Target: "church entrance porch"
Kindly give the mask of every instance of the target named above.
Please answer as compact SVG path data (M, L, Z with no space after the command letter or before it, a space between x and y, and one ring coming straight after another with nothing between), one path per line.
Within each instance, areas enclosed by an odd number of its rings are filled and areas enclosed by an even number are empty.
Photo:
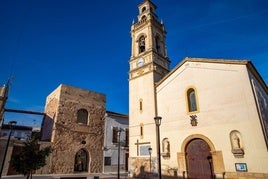
M211 179L211 178L216 176L221 178L226 173L224 165L222 151L216 150L211 140L205 136L201 134L193 134L185 138L181 146L181 152L177 152L178 171L178 175L185 178L205 179L207 178ZM199 176L200 171L198 170L202 170L201 173L205 177L197 176L197 172Z
M204 140L200 139L195 139L191 141L190 141L186 147L186 160L187 172L188 178L193 179L212 179L213 177L212 157L210 152L211 150L209 146Z
M82 149L78 151L75 156L75 160L74 171L77 172L84 172L88 171L88 155L86 151Z

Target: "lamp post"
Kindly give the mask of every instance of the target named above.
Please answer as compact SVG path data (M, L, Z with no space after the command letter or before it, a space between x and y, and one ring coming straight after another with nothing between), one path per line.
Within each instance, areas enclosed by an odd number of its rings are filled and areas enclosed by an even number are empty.
M150 157L149 161L150 163L149 162L150 166L149 164L150 170L150 174L151 172L151 156L152 148L150 146L148 149Z
M154 118L156 126L157 140L157 147L158 163L158 178L161 179L162 179L161 172L161 160L160 145L160 132L159 128L161 124L161 121L162 117L158 116L157 116Z
M3 158L2 165L1 164L0 178L1 178L4 166L6 156L10 140L13 130L13 127L18 123L15 121L10 121L8 124L10 128L9 136L7 142Z
M211 178L214 179L213 168L213 163L212 165L213 160L212 162L212 156L208 156L207 158L209 163L211 174Z
M124 130L120 128L119 128L117 132L118 132L118 162L117 175L117 179L120 179L120 142L121 144L120 140L121 132Z

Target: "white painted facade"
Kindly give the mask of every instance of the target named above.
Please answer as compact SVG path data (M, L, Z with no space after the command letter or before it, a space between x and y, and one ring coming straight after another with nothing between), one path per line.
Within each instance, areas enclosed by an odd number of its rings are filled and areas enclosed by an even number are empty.
M251 66L250 62L244 61L212 60L214 59L185 59L169 76L158 84L156 88L157 92L158 110L158 115L162 116L161 133L161 139L166 138L170 139L171 147L169 152L175 156L167 160L163 160L163 165L169 168L178 168L178 159L175 157L178 152L184 152L184 148L182 148L182 143L190 136L194 134L198 134L208 138L213 144L216 151L221 151L224 163L224 167L219 173L228 171L235 172L235 163L246 163L248 168L248 172L253 172L268 173L267 167L268 159L267 147L259 117L250 76L251 72L247 66ZM190 125L190 115L187 110L186 90L193 86L197 92L199 111L193 114L197 115L197 126ZM242 146L245 152L244 158L236 158L231 151L230 133L235 130L242 134ZM268 97L266 92L266 101L268 101Z
M126 115L121 114L107 111L106 113L105 122L105 133L103 150L104 154L104 162L103 172L106 173L113 172L117 172L118 168L118 143L113 141L114 130L115 128L122 129L121 133L120 134L120 142L121 140L120 147L120 172L124 173L125 172L127 171L128 151L128 124L129 126L128 116ZM118 134L116 131L117 136L118 138Z

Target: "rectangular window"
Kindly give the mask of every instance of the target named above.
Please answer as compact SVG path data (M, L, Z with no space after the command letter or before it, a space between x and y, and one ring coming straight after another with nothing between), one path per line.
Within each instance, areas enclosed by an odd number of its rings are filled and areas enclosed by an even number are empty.
M125 135L126 144L124 145L129 146L129 129L126 129L125 133L126 137Z
M113 135L112 142L114 143L118 143L118 127L113 127L113 131L111 132L113 132L112 137Z
M140 156L145 156L148 155L146 156L151 155L149 153L149 148L152 146L148 145L143 145L145 146L140 146Z
M106 166L110 166L111 164L111 157L105 157L104 165Z
M142 111L143 109L143 100L141 98L139 101L139 110Z
M18 131L17 134L17 136L15 137L21 138L22 137L22 133Z
M143 137L143 125L141 125L140 128L140 136Z

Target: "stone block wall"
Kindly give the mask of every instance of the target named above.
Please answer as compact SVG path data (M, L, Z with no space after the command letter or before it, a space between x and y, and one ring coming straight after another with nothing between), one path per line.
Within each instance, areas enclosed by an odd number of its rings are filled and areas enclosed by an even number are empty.
M65 85L60 85L57 89L50 94L47 99L45 110L47 120L52 121L54 125L50 126L51 132L50 136L51 142L52 152L50 156L49 167L49 173L74 173L75 169L75 157L78 151L82 150L87 153L87 162L86 164L88 173L95 173L102 172L103 166L103 154L102 150L104 139L104 122L106 110L105 108L106 102L105 95ZM77 113L79 109L85 109L88 113L88 120L87 124L81 124L77 122ZM44 136L44 130L42 135ZM47 132L50 132L48 129Z

